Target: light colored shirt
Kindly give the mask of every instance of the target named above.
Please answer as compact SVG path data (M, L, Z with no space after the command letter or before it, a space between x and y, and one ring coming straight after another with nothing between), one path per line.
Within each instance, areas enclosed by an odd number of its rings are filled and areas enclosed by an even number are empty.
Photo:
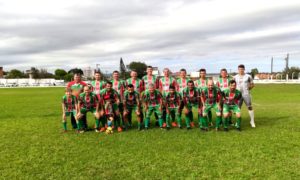
M254 83L253 82L253 80L251 76L247 74L241 75L237 74L234 78L237 84L237 88L243 95L250 94L250 89L249 91L250 84Z

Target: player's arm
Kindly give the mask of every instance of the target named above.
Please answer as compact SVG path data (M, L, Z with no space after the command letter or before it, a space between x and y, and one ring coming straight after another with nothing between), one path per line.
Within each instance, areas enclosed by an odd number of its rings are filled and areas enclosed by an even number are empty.
M202 103L203 107L204 109L205 107L205 101L206 97L205 99L205 94L203 90L200 94L200 104L201 102L200 106Z
M248 81L249 83L249 88L248 86L249 90L250 90L254 88L254 83L252 77L249 77Z

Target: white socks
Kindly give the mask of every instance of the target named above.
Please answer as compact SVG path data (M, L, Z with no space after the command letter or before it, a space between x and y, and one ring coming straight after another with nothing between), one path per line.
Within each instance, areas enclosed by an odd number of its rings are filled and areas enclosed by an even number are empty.
M250 119L250 123L253 128L257 127L255 126L254 115L254 111L252 110L247 111L249 112Z

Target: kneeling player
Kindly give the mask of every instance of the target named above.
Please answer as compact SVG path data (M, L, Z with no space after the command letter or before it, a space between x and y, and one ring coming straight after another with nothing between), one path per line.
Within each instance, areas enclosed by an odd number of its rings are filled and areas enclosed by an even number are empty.
M136 91L134 91L134 86L131 84L130 83L127 87L127 89L124 94L123 104L124 106L124 113L123 115L125 119L125 126L127 129L128 120L134 110L135 114L136 112L138 123L138 130L141 130L141 117L140 104L139 93Z
M150 83L149 82L148 87L149 89L145 91L144 96L143 94L144 100L146 113L145 128L147 131L149 124L151 115L154 111L158 116L160 129L161 128L163 128L162 109L163 105L162 96L160 92L158 90L154 89L154 84Z
M77 100L76 96L72 95L72 89L70 88L66 88L65 93L65 94L62 98L62 109L63 113L62 117L63 129L65 133L67 130L67 126L66 117L72 115L75 117L76 117L77 107Z
M172 118L173 123L172 124L173 127L179 126L177 127L181 128L181 122L180 111L181 97L179 93L175 91L175 87L171 85L170 85L168 93L164 94L164 98L166 110L166 119L167 129L171 128L170 127L170 119ZM175 123L174 120L176 118L178 124Z
M208 87L203 88L202 91L201 99L203 106L203 121L202 123L204 127L202 130L208 130L208 126L207 117L209 111L211 111L211 109L214 109L216 113L216 130L219 130L220 125L221 121L221 104L220 106L221 93L218 87L214 86L214 84L212 80L209 80L207 86Z
M87 114L87 112L92 112L95 117L96 121L96 125L95 130L97 133L99 130L100 120L99 108L99 104L97 98L97 96L91 92L91 87L87 86L84 87L84 92L80 94L78 102L78 106L80 107L79 111L77 115L77 126L79 131L77 132L82 133L85 131L81 130L82 120L81 120L83 116Z
M241 129L240 124L241 126L241 111L238 104L242 96L240 91L236 89L236 82L235 80L231 80L229 84L230 88L231 89L228 89L224 90L223 95L224 104L223 105L223 113L225 121L224 124L224 130L227 131L228 131L229 120L229 116L231 111L236 114L237 121L236 122L236 127L239 132Z

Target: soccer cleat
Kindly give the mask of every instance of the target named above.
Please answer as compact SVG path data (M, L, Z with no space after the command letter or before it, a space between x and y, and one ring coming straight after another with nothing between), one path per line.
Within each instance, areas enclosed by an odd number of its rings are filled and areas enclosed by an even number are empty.
M159 122L157 120L155 123L155 126L159 127Z
M241 130L240 126L239 128L236 128L236 130L240 132Z
M148 130L150 128L146 127L145 126L144 130Z
M251 127L254 128L256 127L254 121L250 121Z
M224 128L224 131L227 132L228 132L228 128Z
M99 129L95 129L95 132L98 133L101 131Z
M187 130L191 130L191 127L187 127Z
M119 126L117 130L119 131L117 132L122 132L124 130L120 127Z
M191 122L190 125L192 128L196 126L195 125L194 122Z
M219 131L219 128L215 128L215 131Z
M170 127L167 127L166 130L170 130Z
M209 127L213 127L214 126L212 122L210 124L209 122Z
M100 130L100 132L105 132L106 130L106 128L102 127Z
M176 122L172 122L172 127L177 127L177 123Z
M179 129L182 129L182 126L178 126Z
M167 127L167 124L165 123L164 122L162 127L165 128Z
M81 134L85 132L84 130L77 130L76 132L79 134Z

